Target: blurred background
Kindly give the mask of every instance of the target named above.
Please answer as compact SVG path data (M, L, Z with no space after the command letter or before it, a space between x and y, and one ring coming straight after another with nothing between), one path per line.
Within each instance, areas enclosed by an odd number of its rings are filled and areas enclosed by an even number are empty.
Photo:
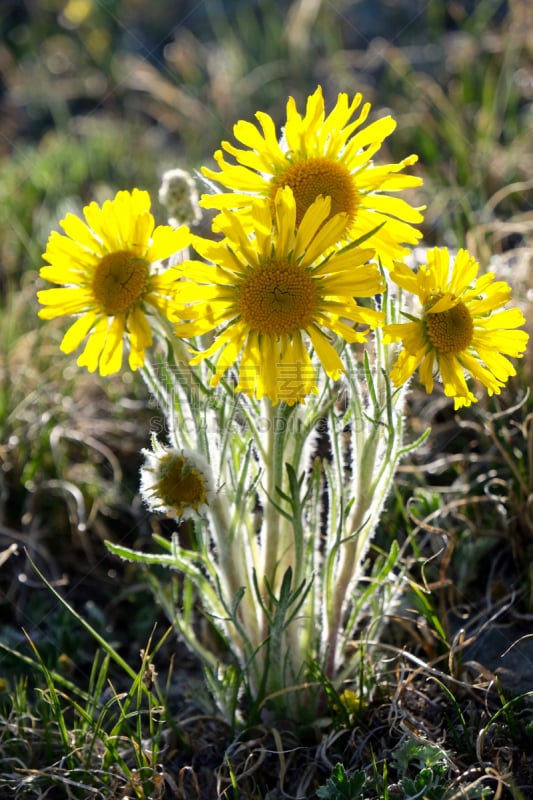
M232 126L239 119L252 119L256 110L265 110L281 123L288 94L292 94L303 110L306 96L320 83L331 106L339 91L360 92L372 103L374 116L392 112L400 122L381 157L399 159L414 151L421 157L417 169L426 180L422 195L411 200L429 203L425 229L427 243L454 244L477 227L491 224L531 210L531 187L508 191L509 185L529 181L533 173L533 10L528 0L291 0L0 0L0 258L3 296L25 271L37 267L51 225L68 209L77 210L85 203L137 185L155 192L163 170L175 165L193 169L210 160L221 139L231 138ZM490 248L517 247L522 242L520 229L499 231ZM479 248L486 237L486 226L477 240ZM504 192L495 209L494 194Z

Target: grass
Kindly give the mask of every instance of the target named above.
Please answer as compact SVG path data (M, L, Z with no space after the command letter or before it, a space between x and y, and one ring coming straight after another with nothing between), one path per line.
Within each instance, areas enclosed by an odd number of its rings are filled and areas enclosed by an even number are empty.
M390 156L418 152L425 186L419 200L428 204L424 233L427 243L468 243L486 267L495 253L531 323L532 146L529 132L532 109L533 45L528 2L480 2L469 15L465 5L432 2L416 21L406 11L402 22L366 44L360 35L363 3L316 4L316 19L305 18L302 4L192 3L189 17L175 18L174 4L161 0L157 9L138 3L62 3L50 0L39 8L11 9L2 21L5 113L0 124L0 259L0 432L0 797L31 798L271 798L285 796L339 800L398 798L526 800L531 794L532 697L530 624L533 602L531 555L533 472L532 399L524 392L533 377L530 353L506 392L456 419L445 401L413 394L410 418L414 436L431 424L433 434L401 468L375 547L385 553L396 538L410 567L403 603L380 648L365 650L359 679L372 700L362 708L332 696L327 714L306 730L266 720L250 729L231 729L209 704L197 662L182 647L153 598L148 574L114 560L103 545L104 538L131 547L148 542L154 524L136 498L139 453L159 419L144 388L129 374L104 383L79 371L73 360L59 355L60 325L41 328L36 318L35 281L48 231L63 213L135 184L156 191L161 171L176 164L194 167L207 159L238 118L250 118L259 107L280 118L288 89L300 100L321 81L328 92L362 90L377 108L390 107L399 121Z

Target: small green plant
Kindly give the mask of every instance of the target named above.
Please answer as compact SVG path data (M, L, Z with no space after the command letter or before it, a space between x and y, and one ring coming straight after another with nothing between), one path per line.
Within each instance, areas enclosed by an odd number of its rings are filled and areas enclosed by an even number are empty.
M474 781L469 785L464 785L458 790L450 778L450 766L449 755L439 746L414 740L407 739L404 743L398 746L392 754L392 761L399 775L404 775L399 780L398 785L403 792L403 797L413 800L420 798L427 800L452 800L459 797L480 800L489 800L494 797L494 791L478 781Z
M447 757L444 751L434 745L417 742L413 740L406 740L404 744L398 747L393 754L393 760L398 773L404 776L400 779L399 784L407 797L425 796L429 800L442 800L444 790L449 779ZM404 777L415 771L414 777Z
M377 763L373 765L374 775L358 769L349 774L342 763L336 764L329 779L315 792L321 800L368 800L374 798L381 800L392 800L397 797L406 800L458 800L458 798L468 798L472 800L489 800L495 796L493 790L474 781L457 789L451 776L449 756L443 749L433 744L407 739L393 750L388 761L384 763L380 774ZM388 776L392 771L398 776L397 783L388 783Z
M367 785L367 781L364 772L356 771L349 778L342 763L337 763L334 768L331 776L324 785L317 790L317 796L322 800L362 800L364 790Z

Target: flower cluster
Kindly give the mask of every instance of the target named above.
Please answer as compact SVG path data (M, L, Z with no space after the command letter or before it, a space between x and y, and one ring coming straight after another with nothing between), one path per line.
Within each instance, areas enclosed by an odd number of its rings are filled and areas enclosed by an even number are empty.
M201 169L212 190L197 201L195 185L183 170L166 173L160 196L168 211L170 225L155 227L147 191L122 191L99 207L95 202L82 209L86 222L69 213L49 239L40 276L57 287L38 291L42 318L75 317L60 346L66 354L85 344L77 363L104 376L120 371L126 342L131 370L139 370L165 413L169 442L163 445L154 437L141 472L141 495L151 510L190 522L192 548L157 538L166 553L145 555L111 543L110 549L123 558L171 566L184 576L183 607L176 611L163 591L158 598L191 647L202 657L214 693L236 698L245 688L250 709L281 702L283 714L313 715L325 698L312 693L313 673L335 683L348 714L360 706L360 698L342 690L342 678L355 668L346 655L368 617L372 593L386 586L370 628L373 641L399 590L397 548L374 563L377 577L368 582L366 556L401 456L413 446L403 443L404 402L409 383L416 372L428 394L438 379L457 410L476 401L476 384L497 395L516 370L509 359L523 356L528 340L521 310L507 307L512 290L461 248L453 258L445 247L426 250L425 263L413 268L404 261L420 239L423 207L413 207L397 193L420 186L421 178L406 171L417 163L414 154L390 165L373 160L397 123L388 115L368 123L370 105L341 93L329 115L319 86L301 114L290 97L281 136L269 114L257 112L257 124L240 120L233 130L239 146L226 141L214 157L219 169ZM235 670L221 678L218 658L197 636L195 596L233 657ZM184 222L196 226L200 207L213 213L212 236L195 235ZM317 443L318 425L325 420L321 435L329 456L322 460Z
M336 380L345 369L334 342L363 342L369 330L384 323L382 314L355 299L374 297L386 289L377 264L387 266L389 280L419 299L421 308L405 322L385 326L385 342L401 341L402 349L390 376L396 385L404 384L418 367L425 390L431 393L437 373L457 409L476 400L464 377L467 372L496 394L515 371L506 356L519 357L524 353L528 334L517 330L525 321L519 310L500 310L510 297L510 288L489 273L476 278L479 268L468 252L461 250L451 268L447 249L429 250L426 264L413 271L399 259L420 239L421 211L393 194L422 182L403 171L417 161L414 154L395 164L374 164L373 157L397 123L389 116L365 125L371 107L357 94L351 101L342 93L330 114L326 115L321 87L316 88L302 116L291 97L281 139L269 115L257 112L259 127L241 120L233 133L244 149L223 141L222 149L234 159L229 163L221 150L214 154L220 172L203 167L204 175L230 191L202 195L201 206L219 211L212 226L223 237L220 242L191 235L188 228L155 227L146 191L120 192L100 209L94 202L83 210L87 225L70 213L61 223L66 235L52 232L44 257L51 265L41 268L41 277L62 287L38 292L42 318L77 316L60 346L68 354L89 337L78 364L106 375L120 370L124 337L130 342L129 365L134 370L143 365L145 351L153 342L149 316L155 311L177 322L176 334L185 340L210 334L209 346L199 350L190 363L217 356L212 386L240 359L237 391L276 402L298 403L317 391L309 345L329 377ZM205 262L185 260L178 266L160 269L155 264L187 248L192 241ZM195 188L179 170L180 196ZM161 193L169 195L167 175Z

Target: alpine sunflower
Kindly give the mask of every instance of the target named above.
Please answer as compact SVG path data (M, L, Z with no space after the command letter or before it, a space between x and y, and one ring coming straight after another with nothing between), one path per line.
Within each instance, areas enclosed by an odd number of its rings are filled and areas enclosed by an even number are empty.
M391 273L392 280L403 289L418 297L421 307L419 315L408 315L409 322L384 325L385 341L401 341L403 347L391 371L391 379L397 386L405 383L419 366L421 381L429 394L433 390L435 373L439 371L446 396L454 397L455 409L475 403L477 399L468 387L465 374L469 374L482 383L490 394L499 394L509 377L517 373L507 357L522 357L527 345L528 333L516 329L526 322L522 313L518 308L501 310L510 298L511 290L508 284L502 281L494 281L494 273L488 272L478 277L479 265L466 249L459 250L452 266L447 248L435 248L427 252L427 263L415 271L402 263L396 263Z
M51 233L43 259L49 263L41 268L40 277L61 287L45 289L36 294L43 307L38 314L44 319L75 315L77 319L66 332L60 346L63 353L71 353L88 337L85 347L77 363L92 372L98 368L101 375L113 374L121 369L124 338L129 340L129 366L133 370L143 366L146 348L152 345L152 334L147 314L153 309L168 317L180 271L174 268L160 269L154 264L188 247L192 237L187 226L176 230L169 226L154 227L154 219L150 211L150 197L146 191L136 189L117 193L114 199L105 201L101 208L95 201L82 209L86 222L70 212L60 223L66 235L55 231Z
M303 340L308 339L328 376L336 380L344 370L340 356L330 340L331 336L350 342L363 342L369 328L382 323L382 313L356 304L355 297L370 297L383 290L383 280L376 265L366 263L374 254L368 249L331 250L346 224L346 211L330 217L330 197L320 197L313 202L297 226L297 204L291 187L278 190L274 200L274 219L268 202L255 205L252 212L252 232L238 215L223 212L220 226L226 238L220 242L197 238L194 243L196 249L209 263L191 262L183 265L184 280L179 285L178 299L183 305L178 313L184 321L176 327L178 336L186 338L213 332L212 344L192 358L191 363L195 364L218 353L212 385L216 385L241 354L237 391L260 398L266 396L275 404L281 401L291 404L304 401L306 395L317 392L314 364ZM362 323L366 330L355 330Z
M417 162L417 155L410 155L399 163L375 165L372 158L395 128L397 122L389 115L364 126L371 108L370 103L362 104L362 94L356 94L350 103L347 93L339 94L333 110L326 116L321 86L307 99L306 114L301 116L292 97L288 99L283 136L279 140L273 120L268 114L258 111L255 115L261 130L251 122L241 120L234 127L234 136L246 149L237 147L226 141L220 145L236 162L228 162L220 149L213 156L220 169L219 173L203 166L202 174L232 191L203 195L200 204L205 208L249 211L256 198L268 199L274 209L274 199L279 188L289 186L293 191L296 203L296 222L300 223L309 207L319 195L329 196L331 200L330 216L345 212L345 225L338 233L341 240L359 240L375 231L364 243L373 248L384 263L390 266L393 258L400 258L409 251L402 245L415 245L422 235L414 226L422 221L421 209L414 208L404 200L388 194L421 185L421 179L415 176L402 174L403 169Z

